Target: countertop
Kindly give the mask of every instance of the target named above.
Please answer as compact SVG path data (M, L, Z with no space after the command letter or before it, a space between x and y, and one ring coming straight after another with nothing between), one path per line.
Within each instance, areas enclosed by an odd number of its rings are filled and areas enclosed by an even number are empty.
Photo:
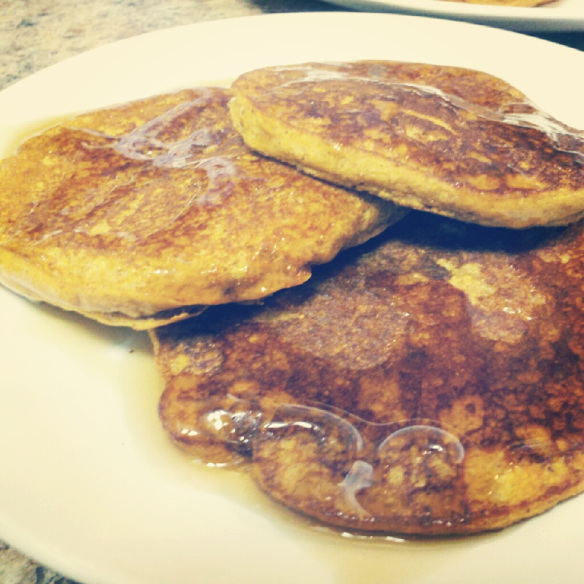
M248 0L0 0L0 90L35 72L69 57L104 44L159 29L197 22L265 13L341 10L327 3L307 0L289 1ZM73 584L72 581L33 561L0 540L0 584ZM584 33L553 34L537 36L584 50Z
M341 10L328 3L308 0L285 1L252 0L139 0L0 0L0 90L30 74L69 57L110 42L156 30L184 24L241 16L273 13ZM553 33L537 36L584 50L584 33Z

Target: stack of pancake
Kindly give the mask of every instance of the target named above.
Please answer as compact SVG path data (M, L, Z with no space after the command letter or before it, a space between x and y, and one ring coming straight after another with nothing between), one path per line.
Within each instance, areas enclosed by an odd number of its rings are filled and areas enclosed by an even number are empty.
M501 528L543 511L584 489L584 321L581 298L584 274L584 135L541 112L520 91L485 73L457 68L407 63L372 61L340 64L317 63L267 68L243 74L228 88L198 88L77 116L31 138L0 165L0 278L15 291L107 323L149 330L166 387L160 402L160 418L172 441L192 455L208 463L241 465L271 497L305 516L349 530L427 535L472 533Z

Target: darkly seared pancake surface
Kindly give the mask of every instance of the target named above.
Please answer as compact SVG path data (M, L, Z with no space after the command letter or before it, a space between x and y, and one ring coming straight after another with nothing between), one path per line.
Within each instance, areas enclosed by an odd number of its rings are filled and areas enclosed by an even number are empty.
M204 305L259 298L285 287L301 283L309 277L311 264L328 261L343 247L367 240L394 219L395 206L314 180L289 167L250 153L231 124L226 104L231 94L225 89L200 88L152 98L82 115L49 129L25 142L14 156L0 162L0 281L22 294L91 316L103 322L147 328L188 316Z
M502 80L481 72L460 68L409 63L366 61L351 63L314 63L261 69L244 74L231 85L237 97L231 104L231 113L237 127L250 147L340 184L364 189L404 205L482 224L520 228L538 225L560 225L575 221L584 211L584 132L571 129L538 110L522 93Z
M261 307L216 307L193 319L152 332L159 366L167 383L159 408L165 429L177 445L199 459L217 463L244 463L263 490L292 510L346 529L432 535L469 533L501 528L543 511L584 489L584 324L582 290L584 283L584 226L516 231L475 226L428 214L412 213L361 250L348 251L317 271L306 285L277 293Z

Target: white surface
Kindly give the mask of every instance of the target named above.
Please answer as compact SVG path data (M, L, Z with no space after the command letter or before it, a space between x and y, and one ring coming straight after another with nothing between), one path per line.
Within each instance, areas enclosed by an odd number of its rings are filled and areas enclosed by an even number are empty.
M86 584L252 584L284 583L323 584L493 584L580 584L584 561L581 551L581 526L584 519L584 497L577 498L538 518L496 535L436 543L365 542L319 531L278 512L269 501L226 471L196 469L168 445L158 423L156 409L160 386L146 335L98 326L79 317L34 305L0 288L0 537L37 559ZM134 38L81 55L34 75L0 93L0 147L14 146L14 136L45 118L208 81L223 81L255 66L306 61L369 58L423 61L474 67L506 78L559 118L584 129L583 86L575 71L584 71L584 53L506 31L450 21L403 16L331 13L261 16L187 26Z
M538 31L542 32L559 31L579 31L584 30L584 0L558 0L545 6L533 7L500 6L484 4L469 4L464 2L441 0L325 0L332 4L359 10L396 12L452 18L506 28L518 31Z

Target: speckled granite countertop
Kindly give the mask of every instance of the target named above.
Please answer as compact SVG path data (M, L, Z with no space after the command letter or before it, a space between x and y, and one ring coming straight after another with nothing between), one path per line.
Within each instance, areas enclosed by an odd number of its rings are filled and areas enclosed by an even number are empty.
M37 71L69 57L110 42L159 29L197 22L265 13L336 10L331 4L308 0L288 1L248 0L0 0L0 90ZM0 584L74 584L70 580L27 558L0 540ZM540 36L584 50L584 33L572 33L565 35L549 34Z
M34 72L71 56L104 44L139 34L183 24L265 13L333 10L330 4L308 0L286 1L252 0L19 0L0 0L0 89Z

